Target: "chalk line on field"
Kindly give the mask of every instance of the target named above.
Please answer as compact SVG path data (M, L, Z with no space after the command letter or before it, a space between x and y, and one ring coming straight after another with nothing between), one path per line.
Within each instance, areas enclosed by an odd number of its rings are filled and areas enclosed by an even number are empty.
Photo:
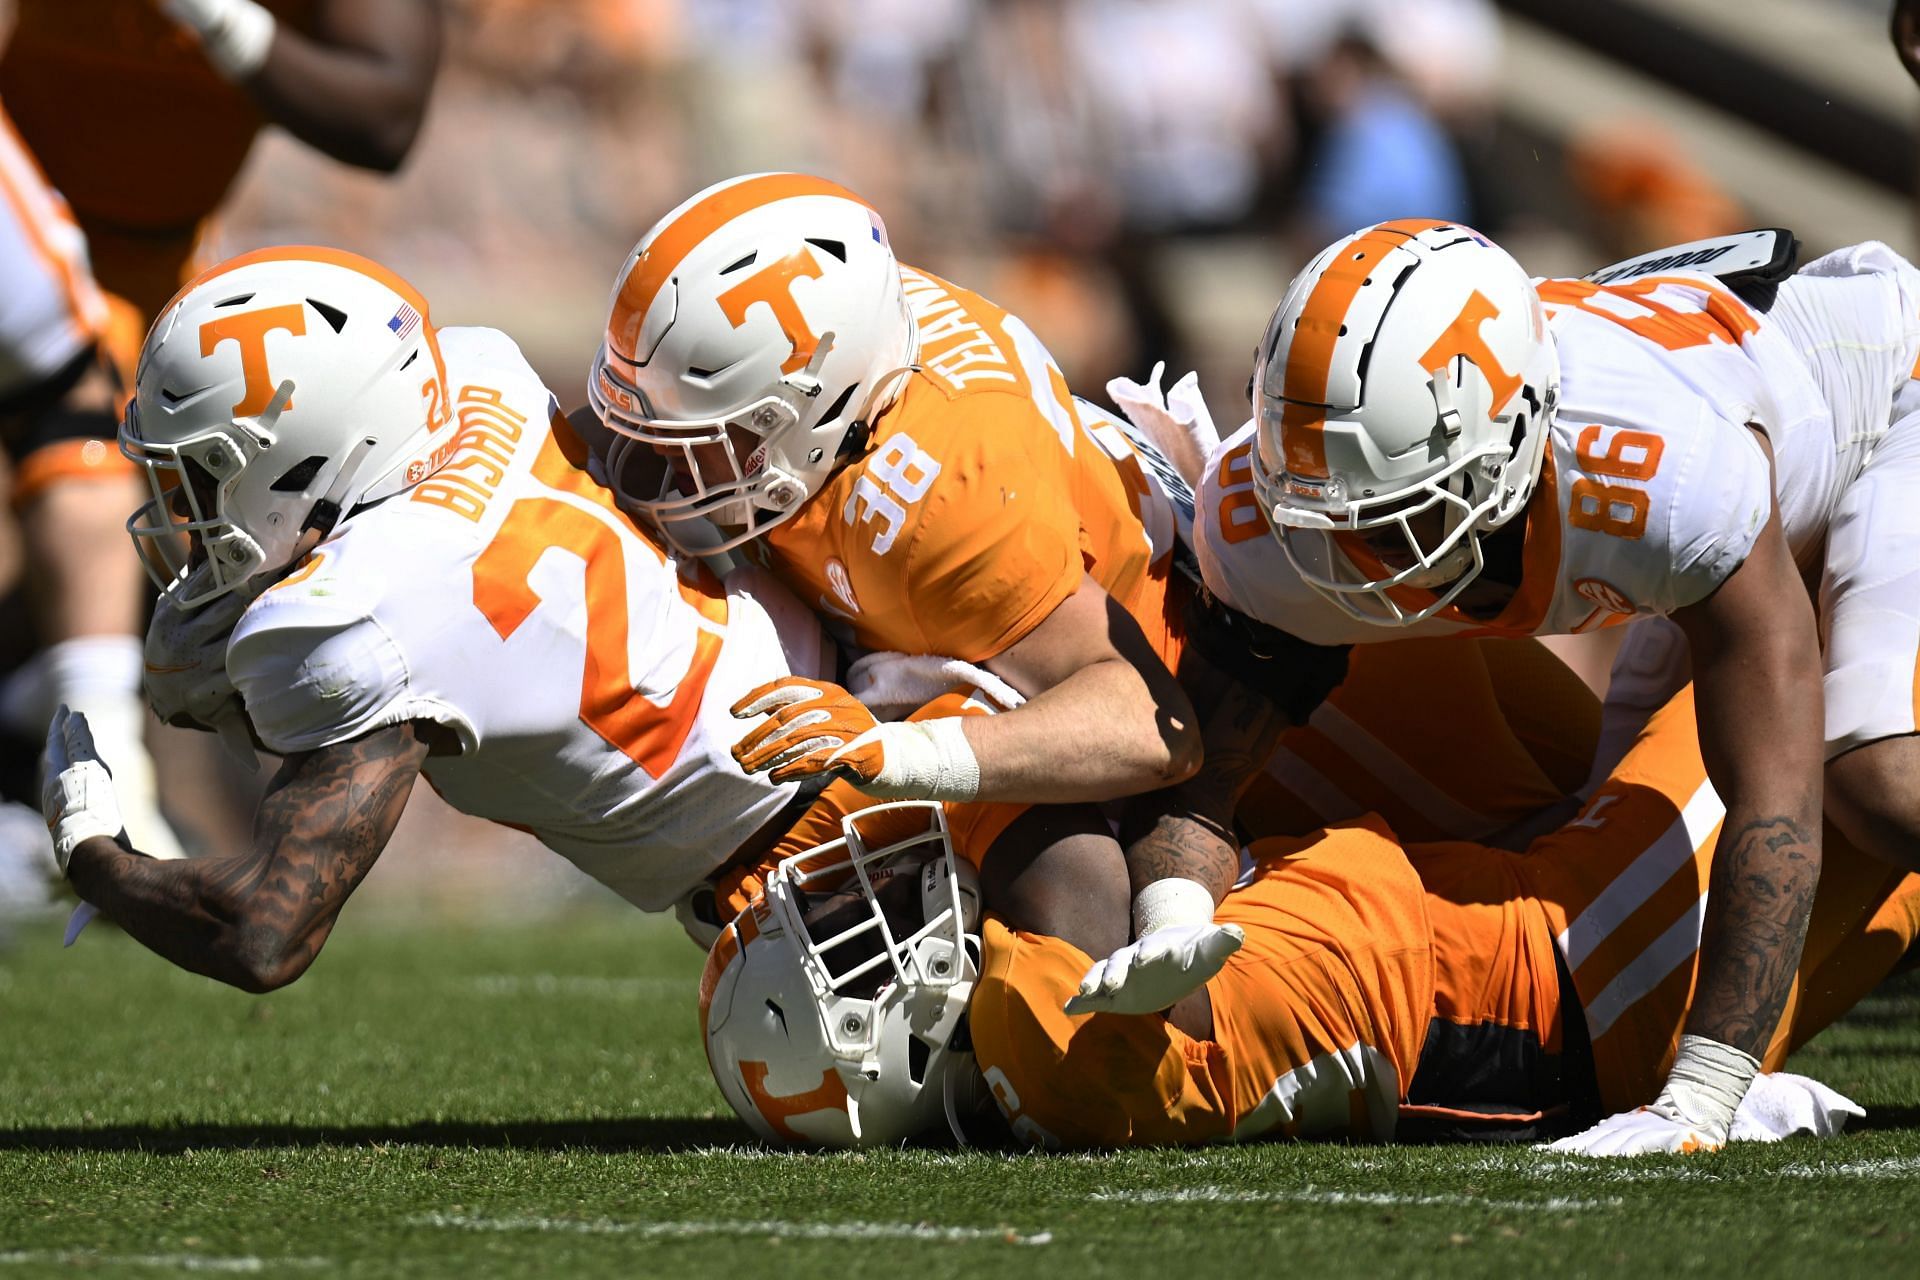
M1088 1199L1095 1202L1141 1204L1206 1203L1288 1203L1318 1205L1354 1205L1374 1207L1414 1207L1431 1206L1551 1212L1618 1208L1623 1203L1619 1198L1593 1199L1558 1197L1519 1200L1493 1199L1454 1193L1409 1193L1322 1190L1311 1187L1281 1190L1210 1187L1162 1189L1103 1190L1090 1193Z
M1052 1241L1052 1232L1025 1234L1008 1229L949 1226L927 1223L843 1222L810 1223L781 1220L694 1220L642 1221L559 1219L540 1217L487 1217L430 1212L408 1220L412 1225L489 1232L549 1232L586 1235L614 1235L653 1238L709 1236L746 1236L794 1239L860 1240L899 1239L944 1242L987 1242L1044 1246Z
M111 1254L87 1250L0 1250L0 1265L52 1265L135 1266L221 1273L261 1273L273 1268L318 1268L332 1265L329 1259L305 1257L267 1258L248 1256L215 1256L195 1254L156 1254L134 1255Z

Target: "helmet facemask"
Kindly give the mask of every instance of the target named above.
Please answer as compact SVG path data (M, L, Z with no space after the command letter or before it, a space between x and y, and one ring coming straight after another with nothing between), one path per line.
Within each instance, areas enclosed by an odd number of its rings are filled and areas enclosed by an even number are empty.
M810 1138L837 1145L892 1145L946 1126L964 1142L963 1112L973 1106L978 1077L966 1031L966 1006L979 972L978 889L971 868L954 856L939 805L904 801L865 810L844 819L842 839L784 859L769 877L763 894L730 929L738 937L742 920L758 921L725 964L738 972L719 974L707 1035L709 1057L729 1102L765 1136L780 1136L747 1070L791 1069L799 1080L836 1078L845 1091L846 1132ZM731 945L725 934L715 948L716 959ZM777 1011L775 1027L764 1010Z

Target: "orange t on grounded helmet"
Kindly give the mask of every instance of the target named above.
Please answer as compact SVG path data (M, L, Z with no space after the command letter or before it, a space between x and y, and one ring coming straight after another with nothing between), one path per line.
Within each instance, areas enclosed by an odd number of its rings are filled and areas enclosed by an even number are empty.
M792 515L867 438L867 424L890 404L915 357L916 338L883 222L868 202L834 183L805 174L771 173L737 177L702 191L668 214L641 239L616 278L605 336L589 377L590 403L617 440L608 460L614 488L682 551L722 550L753 539Z
M1536 482L1558 393L1559 362L1538 295L1518 262L1478 233L1457 223L1409 219L1368 227L1328 246L1291 282L1258 347L1254 380L1257 439L1252 470L1262 509L1302 578L1352 616L1383 625L1410 625L1442 609L1479 575L1484 563L1480 539L1523 511ZM1437 592L1417 607L1394 597L1403 586Z
M399 492L428 474L450 418L444 364L426 302L410 284L371 261L333 248L295 246L251 252L223 263L189 283L162 311L146 339L120 437L122 452L146 469L153 496L127 524L155 583L183 608L195 608L291 562L303 532L317 528L323 535L357 505ZM190 564L182 549L198 548Z

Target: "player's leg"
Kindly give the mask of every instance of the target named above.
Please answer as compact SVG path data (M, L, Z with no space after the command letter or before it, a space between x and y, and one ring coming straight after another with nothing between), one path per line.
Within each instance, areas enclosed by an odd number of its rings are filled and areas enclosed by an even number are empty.
M119 454L115 440L121 385L102 353L112 322L111 310L90 277L83 239L59 197L50 189L6 121L0 116L0 430L16 463L13 501L21 522L34 620L45 649L8 701L15 723L36 736L61 702L86 713L103 757L113 769L134 846L158 857L180 856L178 840L159 814L151 762L143 739L149 717L140 696L143 573L124 536L124 522L142 495L136 472Z

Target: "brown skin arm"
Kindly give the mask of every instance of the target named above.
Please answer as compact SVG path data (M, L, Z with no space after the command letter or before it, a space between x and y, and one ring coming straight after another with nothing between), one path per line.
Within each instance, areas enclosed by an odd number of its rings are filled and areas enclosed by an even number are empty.
M313 37L279 26L262 68L242 86L266 116L308 144L341 162L382 172L397 171L410 150L425 114L443 42L440 0L322 0Z
M1895 0L1891 13L1890 30L1892 42L1902 64L1916 83L1920 85L1920 0Z
M967 719L964 731L981 767L980 794L996 801L1037 803L1102 802L1166 786L1191 776L1200 763L1200 737L1190 701L1130 615L1088 576L1080 587L1025 637L983 665L1030 699L1012 713Z
M301 975L322 947L345 901L369 871L394 830L439 728L412 722L380 729L338 745L287 757L256 814L254 848L240 854L175 861L155 861L103 837L85 841L73 853L68 873L79 894L147 947L180 966L256 994L283 986Z
M1692 649L1700 743L1707 770L1727 809L1712 867L1700 952L1700 970L1686 1030L1762 1057L1786 1003L1801 952L1820 871L1823 733L1822 665L1812 604L1790 554L1776 509L1747 560L1707 598L1674 614Z

